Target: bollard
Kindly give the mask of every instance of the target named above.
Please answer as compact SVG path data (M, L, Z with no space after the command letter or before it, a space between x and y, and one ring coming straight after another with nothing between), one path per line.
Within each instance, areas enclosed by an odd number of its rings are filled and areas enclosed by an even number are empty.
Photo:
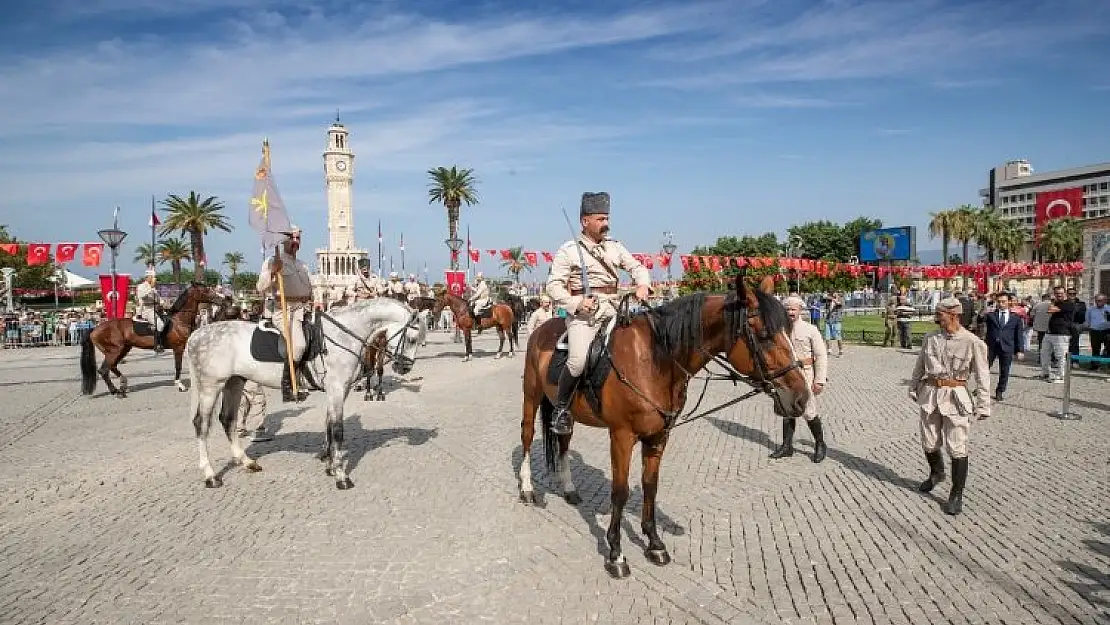
M1062 407L1059 412L1053 414L1061 419L1079 419L1080 415L1070 412L1071 373L1071 367L1072 355L1068 353L1063 364L1064 370L1064 387L1063 392Z

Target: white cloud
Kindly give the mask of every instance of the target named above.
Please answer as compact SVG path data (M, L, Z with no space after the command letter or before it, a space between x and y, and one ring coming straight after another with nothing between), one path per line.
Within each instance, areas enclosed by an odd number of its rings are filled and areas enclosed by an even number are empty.
M826 108L842 106L846 103L823 98L812 97L783 94L758 93L749 95L737 96L732 100L741 107L756 108L801 109Z

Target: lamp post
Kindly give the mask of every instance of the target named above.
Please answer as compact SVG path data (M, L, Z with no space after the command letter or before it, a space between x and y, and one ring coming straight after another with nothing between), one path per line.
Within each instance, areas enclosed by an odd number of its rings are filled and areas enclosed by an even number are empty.
M121 244L126 237L128 233L118 229L115 224L112 228L98 231L98 235L106 245L108 245L111 251L111 267L112 289L109 295L111 306L108 317L110 319L116 318L116 310L117 306L116 302L119 296L116 290L117 281L116 276L116 265L118 249Z
M677 247L673 242L673 233L668 231L664 231L665 242L662 246L662 250L667 257L666 272L669 292L672 288L672 271L673 255L677 248Z
M15 273L15 269L8 267L0 270L2 272L6 290L6 306L7 312L11 312L13 308L12 276Z
M787 250L789 258L798 258L805 252L800 238L795 235L790 237ZM796 291L800 296L801 293L801 275L800 270L795 269L796 283L797 288Z
M453 238L446 239L445 242L451 252L450 266L451 270L458 270L458 258L457 260L458 253L464 243L465 242L457 237L451 237Z

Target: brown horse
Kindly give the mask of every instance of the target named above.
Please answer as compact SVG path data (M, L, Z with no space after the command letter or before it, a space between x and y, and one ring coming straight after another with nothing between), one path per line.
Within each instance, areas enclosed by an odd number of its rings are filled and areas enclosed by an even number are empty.
M781 303L770 294L773 283L768 277L757 291L738 278L736 292L725 295L692 294L635 316L614 328L600 369L587 368L569 408L578 424L609 429L612 474L611 517L606 537L610 550L604 567L616 579L629 575L629 568L621 551L621 521L628 494L630 462L636 441L641 443L643 504L640 526L648 541L644 556L658 566L670 563L670 556L656 529L655 508L659 471L668 436L685 404L689 380L711 360L730 368L732 379L746 382L757 388L748 396L764 392L772 396L778 413L801 416L810 394L786 333L788 319ZM560 436L550 433L557 389L548 370L559 338L565 332L565 319L552 318L535 331L529 339L524 372L521 433L522 449L520 497L526 503L535 503L530 460L536 410L542 413L544 450L549 471L556 472L556 439L559 446L557 471L566 501L574 506L581 501L572 482L567 459L571 435ZM610 368L604 368L606 355Z
M154 328L150 328L151 335L140 335L136 333L135 322L130 318L118 318L104 321L86 335L82 342L80 364L82 375L82 393L89 396L95 391L97 371L93 346L105 356L98 371L112 394L121 398L126 397L127 379L116 367L125 358L132 348L153 349L155 344ZM165 346L173 350L175 367L174 382L179 391L184 392L188 390L180 380L183 354L187 340L194 329L200 304L216 302L223 298L214 298L210 290L202 284L194 283L180 294L170 309L170 317L166 322L171 324L165 338ZM118 390L110 379L109 371L121 380Z
M511 307L505 304L493 304L490 316L483 317L478 326L479 329L496 328L499 339L499 348L495 358L500 359L503 355L504 345L508 336L509 348L508 356L513 357L518 343L517 324ZM457 327L463 331L465 345L465 352L464 361L469 361L472 357L472 338L471 333L475 326L474 320L470 313L469 306L465 300L444 290L437 294L435 306L432 311L433 318L438 318L444 307L448 307L453 312Z

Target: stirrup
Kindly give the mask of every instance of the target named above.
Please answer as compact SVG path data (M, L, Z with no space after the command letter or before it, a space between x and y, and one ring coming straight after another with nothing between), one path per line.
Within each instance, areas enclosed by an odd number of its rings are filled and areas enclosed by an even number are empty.
M573 416L570 411L569 400L567 405L561 409L557 408L554 415L551 428L551 432L557 435L568 435L573 432L574 420Z

